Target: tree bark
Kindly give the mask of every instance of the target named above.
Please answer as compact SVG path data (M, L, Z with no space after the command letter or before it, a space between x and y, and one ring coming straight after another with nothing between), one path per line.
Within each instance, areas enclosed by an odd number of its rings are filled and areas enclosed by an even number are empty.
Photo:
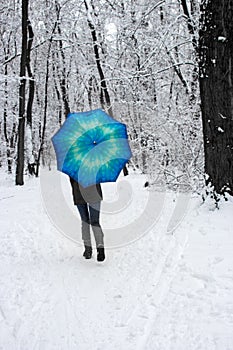
M201 9L201 23L199 49L200 49L200 87L202 116L204 140L205 166L205 170L207 177L207 184L211 184L214 188L214 192L221 194L227 192L233 195L233 66L233 4L232 0L213 0L204 2Z
M17 158L16 177L16 185L24 185L24 152L25 144L24 146L25 132L25 96L26 80L25 76L26 72L27 56L27 31L28 9L28 0L22 0L22 46L21 51L20 70L20 74L19 97L19 113L18 136Z

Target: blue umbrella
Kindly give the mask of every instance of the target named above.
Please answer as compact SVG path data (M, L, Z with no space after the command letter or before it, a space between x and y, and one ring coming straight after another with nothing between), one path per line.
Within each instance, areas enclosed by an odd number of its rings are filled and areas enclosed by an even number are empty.
M51 139L56 153L57 163L58 170L68 175L85 187L95 184L105 182L115 182L121 171L132 155L128 142L126 125L117 121L100 109L90 111L77 113L70 113L62 126Z

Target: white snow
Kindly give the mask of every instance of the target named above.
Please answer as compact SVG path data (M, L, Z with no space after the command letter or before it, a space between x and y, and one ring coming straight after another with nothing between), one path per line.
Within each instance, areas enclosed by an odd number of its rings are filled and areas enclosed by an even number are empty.
M115 41L116 40L117 32L117 25L116 27L115 23L111 22L105 25L105 29L106 33L105 35L107 40L111 42L111 41Z
M219 36L218 39L218 41L225 42L226 41L226 37L224 36Z
M76 210L72 203L70 187L63 176L62 185L57 187L50 182L54 172L45 172L40 179L26 179L25 187L14 186L13 180L2 173L0 180L1 238L0 303L0 349L9 350L110 350L152 350L229 350L233 348L233 229L232 221L233 199L220 203L220 210L214 209L214 204L209 200L202 205L200 198L186 194L158 192L154 198L148 189L143 187L145 179L142 175L132 174L124 180L122 176L116 183L103 185L105 199L101 220L107 245L105 262L97 264L95 255L90 261L84 260L80 240L80 224ZM55 200L59 197L56 192L63 192L63 199L59 204ZM147 207L156 197L157 201L153 209ZM138 225L139 229L133 224L139 219ZM64 217L56 220L56 214ZM47 189L44 180L49 184Z
M227 119L227 117L220 113L219 112L219 116L223 119Z
M222 133L224 133L224 130L220 127L218 127L218 131Z
M212 62L215 66L216 64L216 59L214 58L215 59L211 59Z

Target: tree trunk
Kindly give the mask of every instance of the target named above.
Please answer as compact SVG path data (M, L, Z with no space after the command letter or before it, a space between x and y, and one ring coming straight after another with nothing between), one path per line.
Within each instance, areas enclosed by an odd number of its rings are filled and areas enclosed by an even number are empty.
M106 110L109 114L109 115L113 117L113 112L110 97L107 86L106 81L102 67L101 62L99 50L99 45L98 43L96 30L94 25L91 19L91 16L87 16L88 25L90 29L92 37L94 52L96 64L100 79L100 100L102 108ZM128 171L126 167L126 165L123 169L124 176L128 175ZM90 10L86 1L84 1L87 12L91 11Z
M27 62L26 66L29 79L30 77L29 84L29 91L27 107L27 123L30 127L32 130L32 108L34 99L35 89L35 83L34 78L31 67L30 60L31 49L33 41L34 35L30 21L28 19L28 24L27 29L28 27L28 33L27 54Z
M4 135L6 143L7 157L7 165L8 173L11 174L12 172L12 151L10 145L10 140L8 136L7 126L8 112L8 82L7 78L8 72L8 64L5 64L4 71L5 78L4 85L4 98L3 117L3 127ZM4 48L5 56L5 61L7 61L9 54L9 45L5 50Z
M36 162L36 167L35 174L37 178L39 175L40 162L44 144L45 139L45 135L47 120L48 99L48 91L49 71L49 62L51 45L52 39L51 39L49 43L48 54L47 53L46 71L45 86L45 90L44 99L45 97L44 104L43 124L41 136L40 145L38 152L38 156Z
M27 31L28 9L28 0L22 0L22 46L21 51L20 70L20 74L19 97L19 113L18 136L17 160L16 175L16 185L24 185L24 178L23 174L24 170L24 155L25 123L25 97L26 79L25 79L27 59Z
M68 97L67 88L68 86L67 81L66 68L65 53L63 48L63 44L61 39L59 39L58 44L59 42L59 49L61 57L62 65L62 70L61 74L62 76L60 80L60 84L61 88L62 98L64 106L65 118L70 112L69 101ZM59 38L63 37L62 36L59 19L60 13L60 6L56 0L56 11L58 20L57 21L57 29L59 36Z
M44 144L45 140L45 135L47 123L47 119L48 101L48 96L49 78L50 60L52 43L54 34L56 30L59 18L58 16L56 23L55 21L55 23L49 40L47 56L46 63L46 73L44 89L44 107L43 120L43 124L42 131L40 135L40 146L38 151L38 155L36 161L36 167L35 174L37 178L39 175L40 162L43 151Z
M192 43L195 50L197 50L197 43L195 35L195 26L190 14L188 8L186 0L181 0L182 8L183 6L183 11L187 19L187 24L189 32L191 35L192 39ZM193 8L194 4L192 7Z
M110 96L108 90L104 73L102 68L100 55L99 50L99 44L97 39L97 35L95 27L90 15L88 15L87 16L87 20L88 24L92 37L94 52L97 69L100 79L100 88L101 86L100 93L100 100L102 108L106 110L112 117L113 115L112 107L111 105ZM88 6L87 2L85 1L84 1L86 9L88 14L90 14L91 9Z
M35 92L35 82L33 72L31 68L31 52L34 35L31 23L28 19L27 24L28 33L27 52L27 65L26 63L27 74L29 78L29 82L28 83L29 87L28 92L28 96L26 112L26 122L27 126L29 129L27 133L26 140L26 145L28 145L29 146L25 153L26 153L26 158L28 170L31 175L35 175L34 167L35 169L35 160L33 156L32 158L33 152L34 144L32 128L32 109L34 100Z
M187 24L188 30L191 36L192 43L194 50L194 64L191 84L190 103L194 102L195 105L196 101L198 85L198 60L197 62L198 56L198 45L196 37L197 31L194 18L193 19L193 15L197 14L197 5L195 1L196 0L192 0L190 5L191 9L191 11L189 12L186 0L181 0L183 11L187 19ZM199 116L195 116L195 119L199 118Z
M228 192L233 196L233 72L232 68L233 62L233 4L232 0L211 0L203 3L201 10L201 23L199 49L200 49L200 83L201 103L203 127L204 141L205 165L205 170L207 177L207 183L212 185L216 193L221 193Z
M57 96L58 110L58 120L60 127L62 123L62 110L61 95L59 90L58 87L56 79L56 70L54 62L55 62L55 56L53 52L52 59L53 64L52 66L52 70L54 82L54 88Z

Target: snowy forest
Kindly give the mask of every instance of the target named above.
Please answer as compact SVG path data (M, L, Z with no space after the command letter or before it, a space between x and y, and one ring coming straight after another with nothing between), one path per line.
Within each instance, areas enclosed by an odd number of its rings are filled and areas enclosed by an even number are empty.
M1 136L2 142L0 158L1 166L7 166L9 173L14 173L20 151L24 149L24 165L26 172L29 164L36 164L35 173L39 175L39 165L49 165L54 160L51 145L51 137L65 119L68 112L102 108L127 125L133 157L129 165L149 175L152 183L165 183L174 188L181 186L195 190L201 187L204 171L203 144L198 76L198 37L200 8L197 0L187 1L146 1L138 0L116 1L57 1L31 2L14 0L1 7L1 125Z
M217 50L224 48L226 55L232 55L232 44L225 38L233 32L228 15L232 9L231 1L213 2L193 0L171 0L153 1L139 0L111 1L71 0L63 1L53 0L41 2L13 0L1 7L1 120L0 129L2 142L0 158L1 167L7 166L8 172L12 174L18 166L16 184L23 184L23 173L29 170L39 176L39 166L49 165L54 159L51 143L51 137L56 129L61 125L69 112L102 108L119 121L126 123L133 153L129 166L148 175L152 184L165 184L174 189L181 187L198 192L208 177L218 192L232 191L232 136L222 143L226 132L232 130L232 120L225 117L227 104L231 108L226 100L232 100L232 86L232 70L226 57L217 56ZM216 72L211 81L212 86L217 85L215 96L220 104L216 111L213 100L204 97L208 93L206 86L201 90L203 96L203 124L200 103L200 89L205 83L204 75L214 67L219 73L219 82ZM222 147L228 147L228 154L222 158L229 165L227 170L218 157ZM224 168L225 180L220 182L216 168ZM216 162L211 166L208 162L205 175L204 150L209 162ZM229 71L224 83L221 79L224 69ZM215 125L208 130L208 122L211 118ZM226 16L222 25L221 16ZM216 30L211 30L211 26L216 26ZM209 51L204 49L209 44ZM216 141L208 139L222 139ZM205 136L203 141L203 128Z

